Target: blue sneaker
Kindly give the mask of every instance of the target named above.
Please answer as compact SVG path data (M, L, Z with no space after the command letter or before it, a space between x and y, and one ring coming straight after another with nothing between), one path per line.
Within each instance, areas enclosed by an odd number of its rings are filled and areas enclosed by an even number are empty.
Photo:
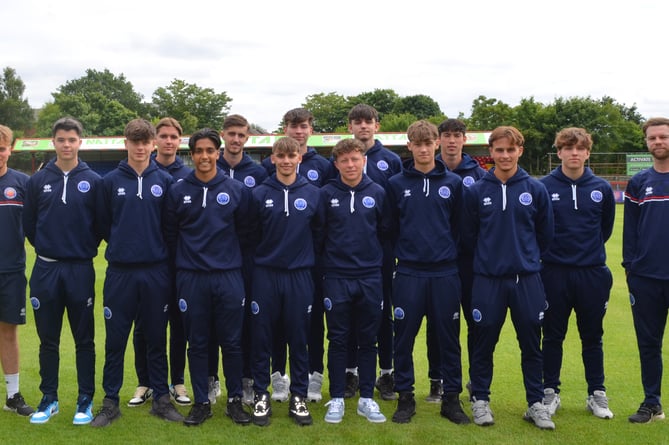
M357 410L357 414L358 414L366 418L369 422L376 423L382 423L386 421L386 418L380 411L379 405L371 398L360 398L358 404Z
M330 423L336 424L341 422L344 416L345 408L344 398L334 398L325 404L328 408L327 412L324 418L325 422Z
M35 413L33 413L30 419L30 423L35 424L42 424L48 422L53 415L58 414L59 410L59 405L57 400L49 401L45 395L40 403Z
M73 421L73 425L86 425L90 423L93 419L92 408L92 400L88 397L80 397L77 404L77 410L74 416Z

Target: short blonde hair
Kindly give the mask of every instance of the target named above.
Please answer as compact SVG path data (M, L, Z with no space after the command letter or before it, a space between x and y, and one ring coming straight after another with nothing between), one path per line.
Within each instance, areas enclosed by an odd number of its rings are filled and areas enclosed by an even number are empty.
M513 144L520 147L524 145L524 138L522 134L519 130L514 127L510 126L499 126L492 131L489 137L488 143L490 147L496 141L500 139L506 138L510 140Z
M10 147L13 141L13 134L12 130L8 127L3 125L0 125L0 143L6 143Z

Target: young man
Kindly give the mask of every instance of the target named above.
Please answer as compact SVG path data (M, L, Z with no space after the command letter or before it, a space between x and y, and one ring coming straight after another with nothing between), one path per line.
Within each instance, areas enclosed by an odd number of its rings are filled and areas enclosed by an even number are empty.
M493 353L509 308L521 351L521 364L528 408L523 418L543 429L555 429L547 408L543 405L542 358L540 347L541 326L546 300L540 275L542 254L546 252L553 236L553 214L547 191L542 183L532 178L517 163L523 152L524 137L516 128L503 126L494 129L489 138L489 151L496 165L480 180L464 190L464 212L462 235L464 247L473 251L472 317L475 323L474 344L470 369L474 423L480 426L493 425L494 421L489 405L490 388L493 374Z
M360 382L360 396L357 412L371 422L380 423L386 420L378 405L373 399L377 349L377 335L382 316L383 292L381 269L383 259L382 238L388 235L389 213L384 189L363 173L365 162L364 147L360 141L353 139L345 139L338 142L331 152L335 167L339 172L339 177L325 185L321 190L321 199L325 206L325 222L323 232L324 306L328 330L328 365L331 398L325 420L329 423L340 423L344 414L344 393L346 385L346 363L350 337L356 337Z
M73 421L75 425L89 424L92 419L92 401L95 387L94 302L95 273L93 263L101 237L99 221L96 212L102 186L102 179L77 157L83 131L80 121L70 118L56 120L52 128L53 143L57 156L46 167L33 175L29 180L24 205L23 223L26 236L35 249L37 256L30 280L30 300L34 310L35 322L40 341L40 367L42 399L30 423L44 423L59 412L58 396L59 348L63 316L66 310L76 348L76 363L79 391L76 410Z
M183 421L183 417L172 404L167 383L166 330L173 281L168 262L168 253L161 227L164 199L173 179L149 157L154 148L156 134L154 126L144 119L134 119L127 124L124 131L127 160L122 160L117 167L103 178L103 197L100 213L105 224L103 232L107 245L105 256L108 263L103 291L106 338L105 345L105 362L103 372L103 387L105 394L101 408L91 424L95 427L104 427L120 417L119 394L123 381L125 349L133 322L139 326L146 339L149 386L154 391L151 414L169 421Z
M433 124L423 120L412 123L407 130L408 148L413 156L402 171L389 180L388 196L393 215L393 232L397 270L392 286L393 294L395 341L394 347L395 391L399 393L397 408L392 420L397 423L409 423L415 413L413 349L423 318L426 317L431 329L438 336L441 358L441 374L444 379L444 392L440 414L456 424L466 424L471 422L462 409L458 394L462 391L461 352L459 340L460 324L460 282L456 263L457 255L458 221L462 203L462 182L458 176L448 171L442 163L436 162L435 153L438 146L438 128Z
M309 378L309 359L307 349L310 314L314 297L314 284L311 271L315 264L315 240L319 240L319 232L322 221L322 214L319 190L303 177L297 175L297 167L301 160L298 141L285 136L274 143L272 150L272 161L276 167L276 172L253 191L256 220L259 225L256 231L259 241L255 250L255 261L251 308L252 318L252 349L251 366L254 383L255 397L252 420L254 424L262 426L269 424L271 409L268 388L270 381L270 357L272 353L273 337L277 332L282 332L290 350L290 371L291 375L289 413L298 425L310 425L312 421L306 401Z
M547 252L542 255L543 268L541 274L546 294L547 308L544 313L542 350L543 360L544 405L548 406L551 417L560 406L560 374L563 346L572 309L576 314L577 325L582 345L582 357L588 389L586 408L599 418L609 419L614 416L609 408L604 383L604 365L602 344L603 320L607 308L612 281L612 275L606 264L605 243L612 234L616 209L613 191L608 182L595 176L585 164L589 157L592 145L591 135L583 128L566 128L557 133L554 144L562 164L541 180L551 197L555 226L555 234Z
M403 170L400 156L385 147L374 137L380 127L379 116L377 110L371 106L364 104L357 104L348 113L348 128L354 138L363 143L366 162L364 168L364 173L376 183L387 189L389 178ZM383 243L384 254L382 271L383 285L383 314L378 335L378 358L380 374L375 384L383 400L395 400L397 397L394 391L393 364L392 360L393 352L393 327L391 298L392 294L392 280L395 263L395 259L390 241L386 239ZM349 356L347 360L347 379L346 396L353 397L358 388L357 361L355 353L356 349L354 343L349 351Z
M177 270L177 298L189 344L188 353L190 374L196 402L184 421L186 425L199 425L212 415L208 395L209 343L214 342L222 348L224 356L224 369L228 393L227 414L236 424L250 424L250 415L244 411L242 404L242 360L241 341L245 294L241 270L242 264L240 238L250 226L249 214L251 200L250 191L240 183L231 179L216 167L222 139L214 129L203 129L190 136L189 145L195 170L182 181L173 186L168 193L164 223L167 242Z
M19 354L18 325L26 324L26 313L25 309L26 299L25 257L24 235L22 221L23 206L29 177L25 174L9 168L7 163L11 155L13 134L10 128L0 124L0 227L2 227L3 241L0 245L0 360L6 383L7 393L4 409L27 417L35 411L25 401L19 390Z
M247 188L252 189L263 182L268 176L265 169L244 152L244 145L248 141L250 129L249 121L241 115L235 114L227 116L224 120L221 135L224 145L217 162L219 169L232 178L243 183ZM253 385L250 368L250 298L246 298L245 305L244 323L242 334L243 374L242 383L244 404L253 405ZM220 392L220 383L218 379L218 344L213 342L210 346L209 379L209 399L214 404ZM251 290L253 259L252 246L241 244L243 261L242 274L244 279L245 295L250 296Z
M629 421L635 423L647 423L665 418L661 403L661 385L663 368L662 345L668 307L667 298L669 291L669 244L664 224L669 218L669 129L669 118L657 117L644 122L643 129L647 147L653 158L653 166L634 175L628 183L624 196L623 257L622 264L626 272L633 318L640 358L641 378L645 396L637 412L629 417Z
M186 406L192 404L184 383L184 374L186 359L186 340L182 320L175 297L176 292L173 284L171 291L169 319L170 335L169 345L170 393L178 405ZM156 152L151 155L158 167L168 173L178 182L183 179L193 170L184 164L182 159L177 154L181 142L182 128L180 124L176 119L169 117L161 118L156 127ZM135 353L135 366L139 383L132 398L128 403L129 408L144 404L151 396L153 391L148 387L149 381L147 361L146 340L143 334L135 323L133 334L133 342Z
M485 175L486 171L476 161L463 151L466 140L466 125L458 119L447 119L438 126L441 150L436 159L446 165L447 169L461 177L464 187L468 187ZM465 252L460 251L457 260L462 289L461 304L463 312L467 325L467 351L469 358L468 362L471 363L471 352L473 344L473 321L471 315L471 289L473 277L472 266L473 258ZM441 401L441 397L443 393L442 380L439 374L439 344L429 328L427 332L428 377L430 381L430 392L425 400L429 402L437 403ZM467 387L471 387L468 382Z
M295 108L287 112L283 117L284 132L286 136L298 142L301 159L296 168L298 176L302 176L310 183L320 188L337 174L329 160L320 155L313 147L308 147L308 140L313 132L313 113L303 108ZM314 293L314 304L312 310L309 340L309 382L308 397L310 401L318 401L322 400L321 390L324 366L323 360L324 352L324 315L322 305L322 271L318 258L313 269ZM285 336L280 331L275 333L275 342L272 363L272 400L281 401L288 401L290 379L285 372L286 358ZM262 164L270 175L277 170L271 158L263 159Z

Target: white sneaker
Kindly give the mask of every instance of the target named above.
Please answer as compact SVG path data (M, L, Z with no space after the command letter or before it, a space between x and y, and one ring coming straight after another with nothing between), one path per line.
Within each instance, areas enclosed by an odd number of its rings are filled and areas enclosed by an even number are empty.
M127 404L128 407L134 407L142 405L148 400L152 397L153 391L152 389L145 386L138 386L135 392L132 397Z
M555 429L555 425L551 418L548 407L540 402L536 402L531 406L530 406L526 412L523 417L526 421L533 422L539 429L548 429L553 430Z
M176 385L171 385L169 389L170 394L173 398L176 404L182 406L186 406L191 404L191 400L187 393L186 388L184 384L178 384Z
M561 400L559 394L552 388L544 388L544 397L542 400L542 404L547 407L549 414L551 417L555 415L556 411L560 408L561 404Z
M600 390L595 390L592 395L589 396L586 402L586 409L592 412L594 416L604 419L610 419L614 417L612 412L608 406L608 399L605 392Z
M360 398L358 403L357 410L357 414L362 416L366 418L369 422L376 423L382 423L386 421L386 418L380 411L379 405L373 399L369 398Z
M242 378L242 389L243 393L242 398L242 403L248 406L252 406L254 403L254 392L253 385L254 381L250 378Z
M216 380L214 376L209 376L208 381L208 398L211 405L216 404L218 396L219 398L221 394L220 381Z
M320 372L315 372L309 375L309 380L307 396L307 400L311 402L320 402L322 399L321 389L322 387L323 376Z
M287 375L282 376L280 372L277 371L271 375L271 379L272 391L271 400L279 402L286 402L289 398L290 377Z
M328 408L327 412L324 418L325 422L330 423L336 424L341 422L343 418L345 410L345 404L343 398L334 398L325 404Z
M473 419L475 424L481 426L490 426L494 424L494 420L492 412L489 405L489 401L485 400L476 400L472 403L472 407Z

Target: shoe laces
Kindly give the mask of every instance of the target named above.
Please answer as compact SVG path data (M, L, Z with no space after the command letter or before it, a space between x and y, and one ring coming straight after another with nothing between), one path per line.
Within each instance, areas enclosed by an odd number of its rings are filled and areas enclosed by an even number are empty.
M253 407L254 409L254 413L259 413L263 411L266 411L268 407L268 400L264 397L260 398L258 398L255 402Z
M380 408L378 404L373 400L366 400L368 401L363 401L361 404L364 411L368 413L373 414L380 413Z
M530 408L531 412L535 418L542 420L551 420L551 418L548 409L544 407L541 403L536 403L531 407Z
M594 391L593 395L592 393L592 398L596 405L602 408L608 409L608 399L604 392L602 391Z
M344 403L343 399L342 399L334 398L336 399L332 399L324 405L328 407L328 412L331 413L339 413L343 411L344 409Z
M483 417L491 413L488 402L483 400L476 400L472 406L472 410L474 417L479 418Z
M307 406L305 401L300 397L295 397L293 400L293 407L295 412L300 415L307 415L309 414Z

